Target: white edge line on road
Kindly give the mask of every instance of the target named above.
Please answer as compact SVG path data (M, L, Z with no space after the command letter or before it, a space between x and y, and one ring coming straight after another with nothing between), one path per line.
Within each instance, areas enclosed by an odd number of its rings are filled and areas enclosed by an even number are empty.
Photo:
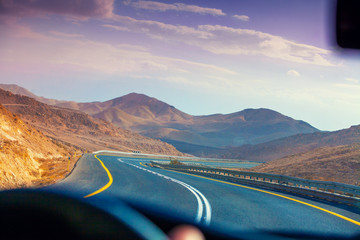
M211 220L211 206L209 202L206 198L200 191L188 184L181 181L150 170L144 168L133 164L124 162L120 159L118 159L118 161L137 168L148 172L156 175L179 184L183 186L189 190L190 192L194 194L197 200L198 206L197 214L195 220L197 223L201 223L203 218L204 219L204 223L205 225L209 225ZM205 207L205 215L204 212L204 205Z
M173 179L168 179L179 184L183 186L188 189L188 190L194 194L197 200L198 206L197 215L195 219L196 222L200 223L202 218L203 212L203 205L201 200L197 193L192 189L188 186L182 182L178 181L174 181Z
M211 216L211 206L206 197L199 191L195 188L194 189L191 185L190 187L191 187L201 196L204 202L206 211L205 220L205 224L208 225L210 224Z

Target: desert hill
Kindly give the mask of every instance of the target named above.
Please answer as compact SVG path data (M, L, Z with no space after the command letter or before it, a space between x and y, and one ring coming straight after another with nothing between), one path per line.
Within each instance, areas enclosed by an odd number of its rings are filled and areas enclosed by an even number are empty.
M126 130L117 127L103 120L94 118L84 113L79 111L52 106L39 102L32 98L15 94L0 89L0 104L2 104L10 111L20 115L22 118L41 131L52 138L74 145L80 148L89 150L110 149L122 151L130 151L139 150L145 153L153 153L175 155L183 155L172 146L159 140L154 140Z
M223 153L216 157L235 158L262 161L268 161L280 158L286 156L299 153L310 151L318 148L327 146L331 147L343 145L349 145L355 143L360 143L360 125L350 127L350 128L332 132L320 132L305 134L300 134L263 143L254 145L247 145L234 148L223 149ZM215 157L217 153L213 154Z
M360 144L353 144L351 145L346 145L331 147L324 147L303 153L289 156L266 163L252 168L251 170L257 172L262 172L285 175L314 180L318 180L340 182L360 186Z
M52 183L59 179L64 177L70 170L76 159L72 158L68 161L68 157L81 152L72 147L64 145L54 140L50 139L20 119L20 117L10 112L0 105L0 189L4 189L22 187L27 187L42 184Z

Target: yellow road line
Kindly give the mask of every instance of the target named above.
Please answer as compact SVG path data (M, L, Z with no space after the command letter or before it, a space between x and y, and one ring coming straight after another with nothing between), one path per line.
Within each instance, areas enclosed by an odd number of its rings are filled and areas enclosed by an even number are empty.
M279 194L251 187L246 186L239 184L224 181L206 177L192 174L175 171L171 170L166 170L169 171L197 177L226 184L244 188L256 191L261 192L280 197L286 199L305 205L319 210L330 214L335 216L352 223L356 225L360 226L360 222L357 221L344 216L331 211L314 205L309 203L304 202L296 199Z
M98 155L94 155L95 158L99 161L106 172L108 176L109 180L109 182L101 188L94 192L83 197L86 198L87 198L97 194L105 190L109 187L110 187L113 182L113 178L110 172L106 167L102 161L96 156Z
M148 166L141 162L139 164L145 167L149 167Z

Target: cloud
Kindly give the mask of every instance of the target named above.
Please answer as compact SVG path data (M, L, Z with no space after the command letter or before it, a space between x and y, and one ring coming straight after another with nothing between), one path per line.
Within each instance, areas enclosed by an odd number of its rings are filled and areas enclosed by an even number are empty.
M166 78L168 76L174 76L186 79L193 79L194 73L198 77L207 75L220 77L237 76L237 73L228 69L214 65L170 57L164 57L153 54L150 50L138 45L128 44L112 44L89 40L85 38L67 37L69 33L56 32L52 31L51 34L43 34L32 31L29 27L14 25L6 36L14 40L12 41L5 41L7 44L0 47L0 67L4 74L19 71L23 74L31 74L40 75L51 74L58 71L62 73L74 72L95 73L124 77L141 76L148 76L154 79Z
M190 45L214 54L239 56L243 55L256 56L263 56L284 61L323 66L336 66L329 59L331 51L313 46L290 41L282 37L254 30L235 28L218 25L202 25L195 27L167 24L161 22L149 20L139 20L125 16L114 15L112 19L115 21L114 24L108 24L106 27L115 29L119 27L128 29L133 32L142 33L152 38L164 41L173 42Z
M112 19L115 20L118 25L108 24L104 27L115 29L119 27L125 27L133 32L143 33L153 38L166 41L181 41L193 39L209 39L213 34L195 28L181 25L176 25L168 24L156 21L148 20L138 20L130 17L124 16L114 15Z
M181 3L175 3L171 4L158 2L154 1L144 1L140 0L135 2L131 1L125 1L124 4L126 5L130 5L136 8L149 10L162 11L162 12L167 11L191 12L194 13L203 14L207 14L217 16L224 16L226 15L221 9L209 8L202 7L194 5L189 5Z
M104 25L100 25L102 26L106 28L107 28L119 31L130 31L130 29L126 27L113 25L109 24L102 24Z
M283 38L282 37L258 31L246 29L233 28L219 25L203 25L198 28L208 33L212 33L213 38L208 40L206 43L202 43L202 47L207 50L216 54L239 55L262 55L267 57L279 59L291 62L310 64L325 66L333 66L335 65L325 58L330 54L330 51L309 45L297 43Z
M358 79L352 78L346 78L345 80L349 82L354 83L356 84L360 82Z
M337 83L339 84L333 84L333 86L339 89L340 88L347 89L349 91L353 91L351 92L356 93L351 97L353 98L360 99L360 95L358 93L360 90L360 85L348 84L341 84ZM345 95L349 93L342 93L342 92L341 90L339 94L343 94ZM347 97L350 98L350 95Z
M74 38L80 38L84 36L80 34L74 34L61 32L55 31L49 31L49 33L53 34L51 35L61 36L59 37Z
M287 75L296 77L300 77L300 73L295 70L289 70L287 73Z
M57 14L82 19L86 19L90 18L95 17L107 18L112 16L114 0L50 0L52 1L46 0L10 0L8 1L0 1L0 15L3 21L11 20L13 21L19 18L26 17L43 16L47 14Z
M214 54L223 55L232 55L239 56L243 55L256 56L262 56L292 62L325 66L332 66L336 65L329 60L330 51L309 45L297 43L278 36L254 30L235 28L217 25L202 25L195 27L180 25L167 24L162 22L149 20L139 20L130 17L117 15L113 13L113 8L114 0L55 0L51 1L45 0L11 0L7 1L0 1L0 16L15 16L19 17L30 16L44 16L48 14L58 14L75 18L86 19L95 17L101 18L107 22L101 26L114 30L142 33L154 39L170 42L185 44L196 47L203 50ZM138 7L162 11L187 11L205 14L224 15L221 10L177 3L170 4L151 1L128 1L125 3Z
M250 19L250 17L246 15L233 15L233 18L235 18L241 21L249 21Z

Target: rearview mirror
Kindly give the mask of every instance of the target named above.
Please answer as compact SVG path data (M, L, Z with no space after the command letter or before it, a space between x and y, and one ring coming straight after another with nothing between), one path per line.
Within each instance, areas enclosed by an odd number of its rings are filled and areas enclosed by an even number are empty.
M339 46L343 48L347 48L360 49L360 0L337 0L336 27L336 39Z

